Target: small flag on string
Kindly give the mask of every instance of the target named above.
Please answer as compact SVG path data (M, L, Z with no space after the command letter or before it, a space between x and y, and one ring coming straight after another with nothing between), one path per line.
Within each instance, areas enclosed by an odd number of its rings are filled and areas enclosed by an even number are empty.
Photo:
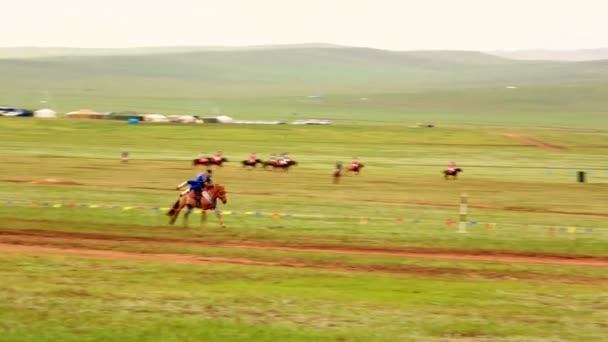
M569 227L568 229L568 233L573 234L571 233L576 233L576 227Z
M368 218L362 217L364 218L360 218L360 224L367 224L368 222Z
M397 217L395 220L395 222L400 223L404 221L404 219L400 217Z

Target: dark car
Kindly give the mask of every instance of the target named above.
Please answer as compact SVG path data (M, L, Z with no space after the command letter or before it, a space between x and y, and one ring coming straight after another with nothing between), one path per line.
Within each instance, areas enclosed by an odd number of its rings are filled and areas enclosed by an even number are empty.
M20 109L12 107L0 107L0 116L19 116L26 117L33 116L33 112L29 110L25 109Z

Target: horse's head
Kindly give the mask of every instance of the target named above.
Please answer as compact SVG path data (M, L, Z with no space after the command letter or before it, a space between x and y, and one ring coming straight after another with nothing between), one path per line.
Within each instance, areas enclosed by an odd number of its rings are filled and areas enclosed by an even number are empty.
M214 187L214 189L212 197L214 199L220 199L225 205L227 202L226 192L223 184L215 184Z

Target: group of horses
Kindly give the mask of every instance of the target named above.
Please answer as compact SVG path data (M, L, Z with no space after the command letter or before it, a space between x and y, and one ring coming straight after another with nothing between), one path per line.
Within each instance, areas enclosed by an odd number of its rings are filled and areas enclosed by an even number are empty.
M199 200L193 191L180 197L174 204L167 214L170 218L170 224L174 224L181 211L186 209L184 217L184 226L187 226L189 216L193 209L202 209L201 223L205 224L207 217L206 212L213 209L222 228L225 227L221 213L216 207L218 200L225 204L227 203L226 191L224 185L220 184L210 184L206 186ZM253 160L243 160L241 163L243 167L251 167L255 168L259 164L265 168L269 167L282 169L286 171L292 166L298 165L296 161L290 160L286 163L281 163L276 160L271 160L263 161L259 159ZM192 160L192 166L204 166L208 167L214 165L221 167L228 160L224 158L203 157ZM445 179L457 179L459 173L463 171L460 167L453 169L447 169L442 171ZM346 174L351 172L358 176L364 166L364 163L350 164L345 170ZM338 167L333 172L334 183L338 183L342 173L342 169Z
M290 167L297 165L297 162L293 160L290 160L286 163L282 163L277 160L268 160L264 161L260 159L250 160L249 159L241 161L242 167L246 168L251 167L256 168L258 164L264 168L271 167L274 169L280 169L288 171ZM206 157L197 158L192 161L192 166L203 166L207 167L214 166L222 167L224 162L228 162L228 159L224 157L220 158Z

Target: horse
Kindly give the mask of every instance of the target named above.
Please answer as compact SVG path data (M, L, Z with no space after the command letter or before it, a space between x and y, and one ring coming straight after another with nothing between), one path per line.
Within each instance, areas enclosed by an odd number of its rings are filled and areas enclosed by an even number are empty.
M167 213L170 218L170 224L173 225L183 208L187 206L187 209L183 219L184 227L188 227L188 218L193 208L202 209L201 223L205 223L207 218L206 213L207 210L214 210L216 207L216 203L218 199L222 201L222 203L226 204L227 200L225 188L223 184L213 184L211 185L207 185L203 193L200 201L196 201L194 192L192 191L185 195L181 196ZM220 223L221 227L225 227L220 211L216 210L215 213Z
M249 167L247 166L253 167L255 168L259 162L259 164L263 164L263 161L260 159L255 159L255 161L245 160L244 160L241 162L243 167Z
M335 184L339 183L339 180L342 175L342 173L340 169L335 169L332 175L333 177L333 183Z
M444 174L444 179L450 179L447 177L451 176L454 178L452 179L457 179L458 173L462 172L464 171L460 168L457 168L452 171L450 170L445 170L441 172Z
M203 158L198 158L193 160L192 163L193 166L208 166L215 165L221 167L224 162L228 162L228 159L224 157L220 159L218 159L210 157L201 157Z
M358 176L361 170L365 165L363 163L359 163L357 164L353 164L349 165L347 169L347 173L352 172L354 172Z
M298 165L297 164L297 162L293 160L289 160L286 164L280 163L278 161L272 160L268 160L263 163L264 169L268 166L272 166L273 168L274 169L279 168L288 171L289 167Z

